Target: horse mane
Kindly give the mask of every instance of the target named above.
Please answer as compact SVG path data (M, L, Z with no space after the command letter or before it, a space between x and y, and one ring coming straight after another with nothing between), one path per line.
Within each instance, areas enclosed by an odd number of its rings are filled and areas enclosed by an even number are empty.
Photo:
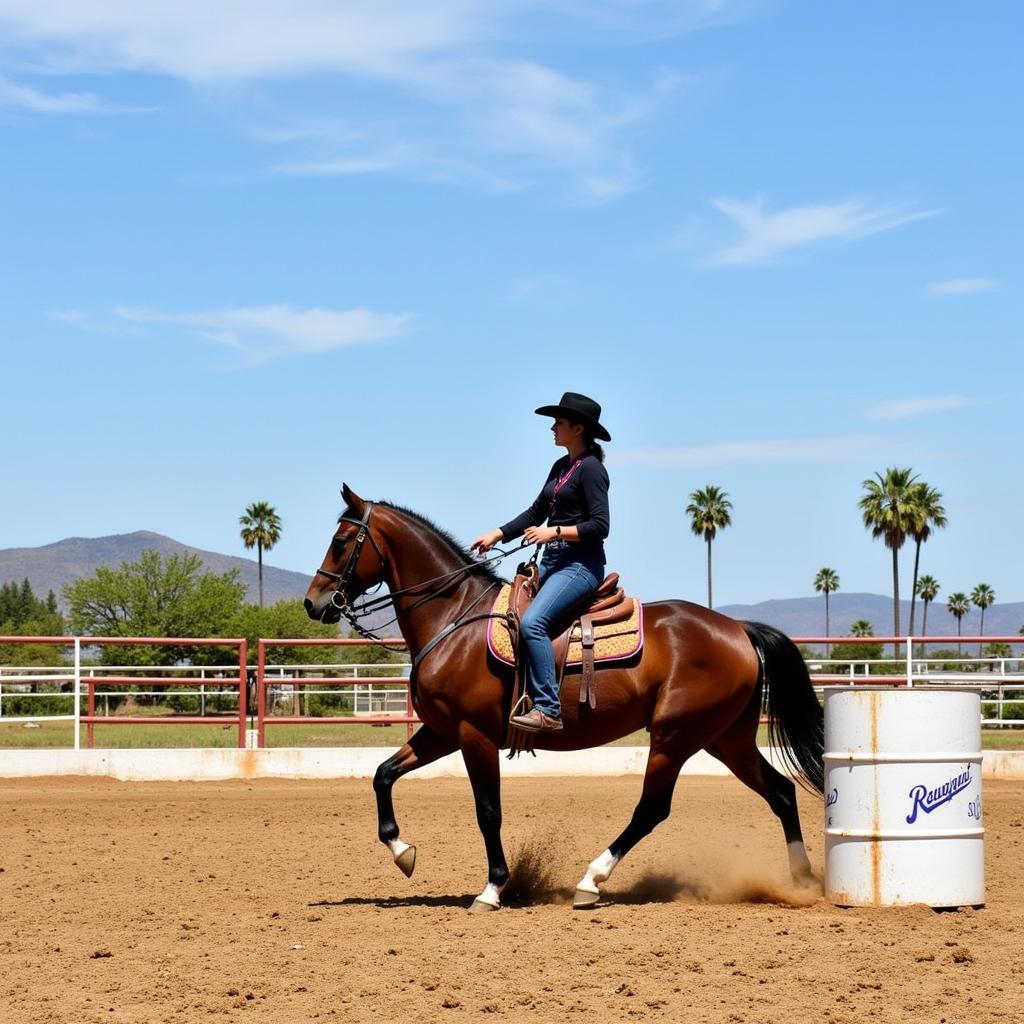
M407 517L430 531L442 541L459 560L461 564L474 567L468 575L479 577L491 582L501 584L507 582L490 565L479 563L455 538L450 532L440 527L424 515L406 507L386 501L380 501L374 503ZM339 519L347 517L359 519L351 507L346 507Z

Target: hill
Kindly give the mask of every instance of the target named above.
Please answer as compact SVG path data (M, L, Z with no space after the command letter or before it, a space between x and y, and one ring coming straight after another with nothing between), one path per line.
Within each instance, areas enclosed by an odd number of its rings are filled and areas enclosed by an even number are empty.
M200 556L206 570L218 574L237 569L240 580L247 586L247 600L258 603L258 564L254 559L225 555L192 547L169 537L149 531L137 531L132 533L95 538L69 538L41 547L0 549L0 583L21 581L27 577L35 593L43 598L52 588L61 607L66 610L63 594L64 585L91 575L101 566L116 567L124 562L138 560L143 550L154 549L164 556L187 553ZM270 566L264 563L264 592L266 605L304 597L311 575ZM371 629L379 629L391 616L387 609L368 617L364 624ZM341 628L343 635L348 635L349 626L343 622ZM394 626L385 631L394 636Z
M758 621L777 627L792 636L824 636L824 599L820 596L770 600L754 604L737 604L722 606L716 609L734 618ZM831 635L848 635L852 623L860 619L871 622L877 635L888 635L892 629L893 606L891 597L868 593L837 593L830 597ZM1002 604L996 603L985 611L985 633L989 635L1016 635L1024 622L1024 601ZM948 613L943 599L929 605L927 626L929 634L955 636L957 632L956 620ZM980 612L972 606L961 627L964 635L976 635L980 627ZM909 623L910 603L901 601L901 626L904 633ZM919 600L916 613L916 630L920 633L922 607Z
M248 601L258 602L258 566L256 560L197 549L163 535L147 531L138 531L133 533L95 538L68 538L42 547L0 549L0 583L28 578L36 595L43 596L52 589L63 607L63 585L93 574L99 566L115 567L124 562L137 560L144 549L154 549L164 556L187 553L199 555L208 571L219 574L235 569L247 587ZM309 575L264 565L264 590L266 604L303 596L309 584Z

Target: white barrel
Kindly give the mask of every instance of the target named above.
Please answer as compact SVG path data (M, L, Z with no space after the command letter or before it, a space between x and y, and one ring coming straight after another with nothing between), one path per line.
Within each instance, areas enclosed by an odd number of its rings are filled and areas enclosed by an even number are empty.
M928 687L899 688L858 686L825 688L825 881L827 898L839 906L879 906L921 904L936 907L984 905L984 834L982 811L980 695L972 691Z

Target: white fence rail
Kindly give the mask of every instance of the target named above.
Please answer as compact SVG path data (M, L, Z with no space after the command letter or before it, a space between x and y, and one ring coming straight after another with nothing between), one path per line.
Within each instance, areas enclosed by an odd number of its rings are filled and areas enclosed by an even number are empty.
M797 644L821 646L830 656L807 655L813 684L819 694L825 685L863 684L950 686L975 690L981 694L984 727L1024 727L1024 657L951 654L938 658L921 645L1020 643L1021 637L795 638ZM64 666L0 666L0 725L31 725L46 722L73 721L73 749L80 749L83 703L89 683L94 684L97 703L103 703L108 714L110 698L130 696L198 696L201 716L206 716L210 698L237 700L237 665L209 666L147 666L81 665L81 641L63 645L73 650L71 663ZM348 664L330 663L267 667L268 697L273 701L292 700L298 708L304 695L341 698L353 715L371 717L406 714L407 687L394 681L395 676L409 677L410 664ZM6 714L3 707L13 699L52 699L55 695L71 699L71 713ZM190 689L125 691L125 677L132 674L150 677L173 674ZM851 643L878 645L898 644L907 652L897 657L843 658L842 647ZM297 682L304 677L352 678L352 685L315 688ZM120 676L119 689L104 690L101 683L105 675ZM386 672L392 678L386 683L375 683L369 672Z
M374 683L369 671L385 672L390 677L411 675L411 663L345 663L325 663L284 666L268 666L265 671L268 688L268 705L272 707L286 700L292 700L297 707L304 696L326 696L345 703L354 716L405 715L407 710L407 687L390 683ZM354 681L348 686L333 686L329 689L295 685L296 681L306 676L323 677L328 675L342 680L350 677Z

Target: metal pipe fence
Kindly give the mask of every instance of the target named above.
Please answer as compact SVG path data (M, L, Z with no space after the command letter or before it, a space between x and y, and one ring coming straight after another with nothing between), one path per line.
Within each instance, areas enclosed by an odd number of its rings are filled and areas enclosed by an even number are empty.
M0 725L72 721L75 750L81 746L84 725L86 747L94 746L96 726L229 724L238 726L238 746L265 747L267 728L282 725L405 725L408 736L418 723L409 683L410 663L325 662L285 664L286 653L275 662L272 653L294 648L366 647L373 642L360 639L262 639L257 642L255 671L247 666L248 646L244 640L213 638L0 637L0 644L48 644L66 649L69 663L63 666L0 666ZM1024 657L964 655L963 645L999 643L1020 646L1022 637L793 637L802 646L816 692L833 685L952 686L977 690L982 695L983 725L991 727L1024 727ZM207 666L143 666L82 664L82 650L107 645L220 646L238 648L238 663ZM130 697L198 698L198 713L142 715L110 714L110 702ZM47 698L52 702L55 696L70 700L71 713L4 714L4 701ZM851 645L885 646L899 644L899 657L842 657L842 649ZM960 643L960 652L936 657L935 649ZM402 638L387 638L386 643L397 652L406 650ZM25 692L38 686L57 687L49 692ZM253 706L249 703L247 683L255 687ZM225 700L236 707L223 710Z
M91 749L95 743L95 726L100 725L160 725L205 724L236 725L239 747L245 747L247 735L247 640L232 638L130 637L36 637L0 636L0 644L24 644L45 645L72 650L71 680L73 709L71 715L50 715L24 719L25 722L52 721L74 721L73 740L74 749L81 749L82 724L86 726L86 746ZM159 687L163 694L168 688L195 682L194 677L175 675L136 675L135 672L154 673L165 669L179 673L194 670L195 666L140 666L120 667L121 675L112 673L113 666L86 666L83 676L82 648L121 646L223 647L238 649L238 660L228 668L232 674L222 680L224 686L237 689L237 707L235 713L224 716L148 715L98 715L96 707L97 685L128 687L141 686ZM18 667L13 672L32 676L27 685L38 685L39 678L29 670ZM19 697L51 697L55 694L21 693ZM130 694L132 690L106 691L106 696ZM12 718L0 718L0 722L12 722ZM86 703L85 714L82 710L83 695ZM0 686L6 680L0 672ZM48 667L47 672L58 674Z

